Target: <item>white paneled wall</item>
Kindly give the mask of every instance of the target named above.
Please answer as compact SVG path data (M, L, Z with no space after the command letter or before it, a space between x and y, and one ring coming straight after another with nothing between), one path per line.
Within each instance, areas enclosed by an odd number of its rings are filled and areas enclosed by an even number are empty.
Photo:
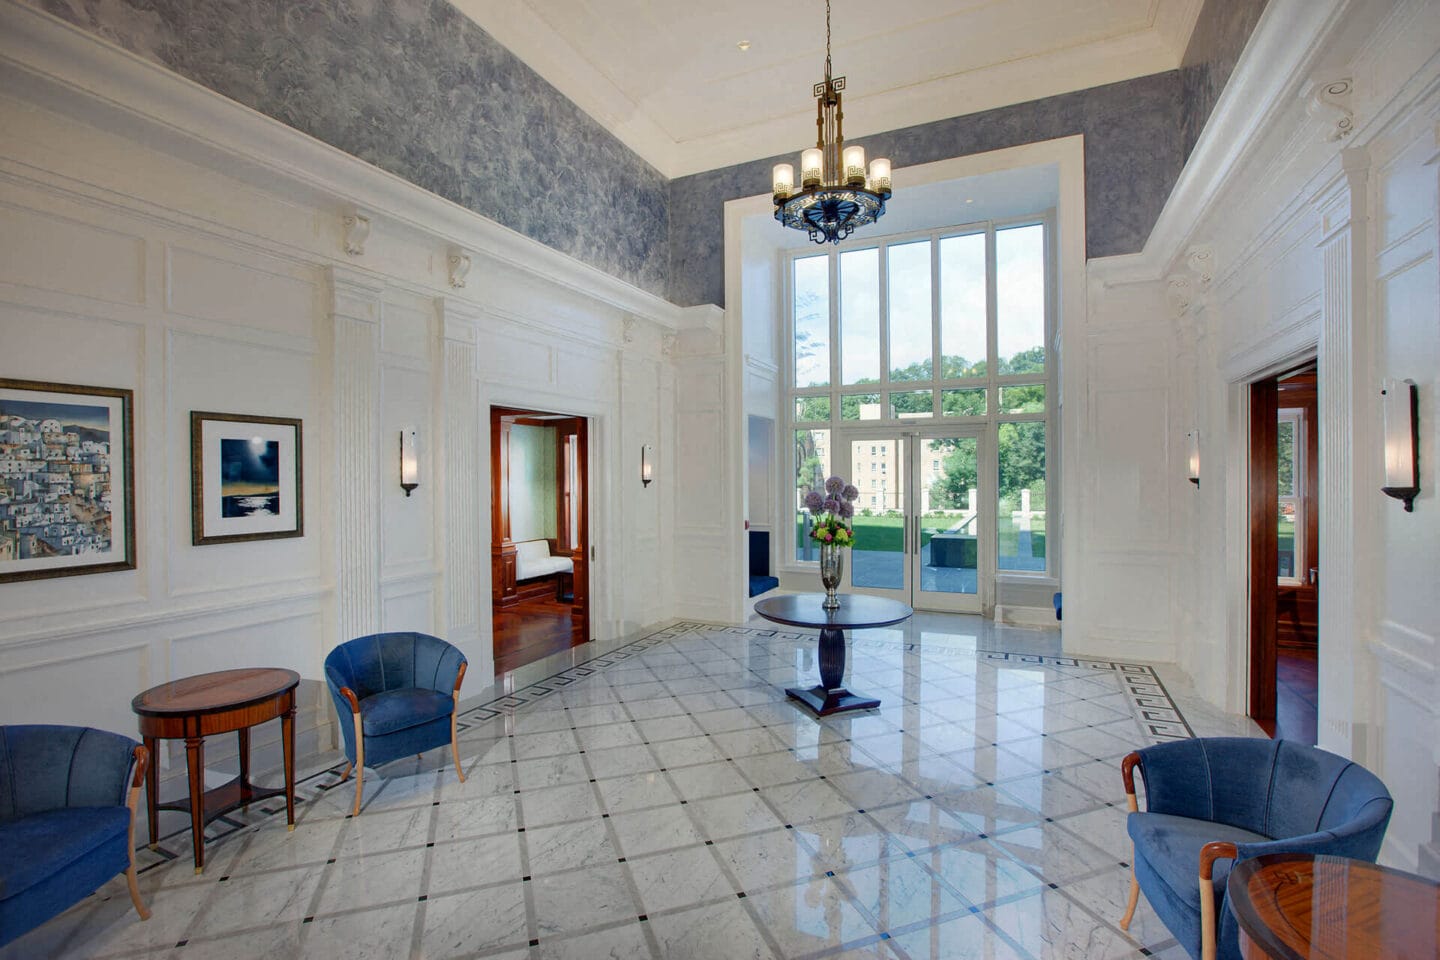
M464 289L450 286L444 245L420 228L376 218L363 254L347 256L340 245L340 202L259 188L23 100L0 100L0 376L125 388L135 391L137 570L0 585L0 722L80 722L135 735L130 697L153 684L209 670L260 664L295 668L305 679L299 728L302 756L331 748L332 709L320 683L322 658L339 641L374 629L417 629L451 637L469 656L471 686L484 687L493 672L489 601L488 404L503 401L591 417L595 635L606 638L671 615L663 540L675 477L671 360L661 349L669 307L657 300L651 316L621 310L575 281L552 282L478 255ZM190 544L189 415L194 410L302 418L304 422L304 537L197 547ZM420 433L421 485L408 498L398 485L398 434L409 426ZM637 447L644 442L658 450L657 484L640 488ZM257 770L278 765L278 729L255 736ZM184 766L163 755L164 790L176 790ZM233 737L208 751L217 767L233 760Z
M1248 384L1310 357L1318 358L1320 397L1320 745L1363 763L1381 775L1397 801L1381 859L1440 875L1440 595L1434 586L1440 564L1440 512L1436 508L1436 398L1440 385L1440 188L1440 25L1431 2L1398 0L1349 5L1304 53L1304 62L1330 64L1326 73L1300 76L1267 107L1253 141L1227 144L1229 175L1218 180L1182 236L1166 239L1176 258L1148 278L1122 260L1091 262L1091 318L1149 315L1154 323L1117 352L1118 369L1092 372L1085 398L1135 389L1136 404L1117 403L1091 427L1139 431L1131 449L1109 452L1143 462L1088 467L1107 484L1157 483L1170 493L1140 511L1174 539L1169 559L1157 550L1150 590L1168 578L1173 610L1168 621L1154 595L1145 596L1139 569L1098 583L1106 564L1102 542L1079 574L1086 588L1076 604L1130 605L1130 613L1106 613L1154 630L1208 699L1234 713L1245 713L1248 669L1247 548ZM1411 378L1419 384L1422 489L1413 514L1381 494L1380 378ZM1349 135L1337 136L1335 111L1307 110L1303 93L1314 81L1353 77ZM1287 43L1285 23L1312 8L1278 0L1268 10L1252 43ZM1201 488L1186 494L1182 435L1197 426L1201 432ZM1223 101L1216 116L1245 116L1260 109L1242 96ZM1135 538L1140 555L1156 549L1148 533L1122 523L1112 529ZM1124 515L1124 490L1101 496L1112 524ZM1167 372L1164 347L1146 348L1157 336L1176 345ZM1169 444L1158 442L1163 411Z

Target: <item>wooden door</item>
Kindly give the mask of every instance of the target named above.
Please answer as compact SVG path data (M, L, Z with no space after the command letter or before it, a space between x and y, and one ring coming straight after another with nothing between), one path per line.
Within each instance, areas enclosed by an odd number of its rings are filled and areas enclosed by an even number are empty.
M1248 504L1249 510L1250 570L1249 586L1250 626L1249 712L1256 723L1273 734L1276 712L1277 625L1276 612L1278 567L1277 432L1277 381L1272 378L1251 385Z
M584 418L574 418L562 422L559 438L561 471L560 500L562 538L567 538L574 567L572 597L573 611L579 620L580 634L584 641L592 640L589 609L590 538L588 516L588 421Z

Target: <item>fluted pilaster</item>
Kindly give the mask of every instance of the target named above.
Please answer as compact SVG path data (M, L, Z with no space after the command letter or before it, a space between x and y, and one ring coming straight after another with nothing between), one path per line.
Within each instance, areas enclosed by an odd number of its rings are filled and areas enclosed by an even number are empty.
M1368 243L1366 197L1368 162L1363 151L1342 150L1339 174L1314 198L1320 215L1323 276L1322 327L1318 351L1320 560L1319 620L1322 651L1319 668L1319 745L1362 762L1368 759L1364 691L1369 689L1368 635L1372 621L1365 611L1376 586L1370 558L1356 554L1367 542L1366 531L1373 529L1375 457L1366 439L1376 428L1376 401L1371 395L1373 336L1367 293Z
M441 411L444 458L442 470L443 546L445 561L444 604L446 637L464 649L472 650L485 633L482 629L482 600L489 595L488 552L481 554L489 538L489 502L485 487L486 469L482 456L480 395L477 374L478 315L471 306L442 297L436 302L442 341ZM481 644L476 653L486 654Z
M379 573L379 345L382 283L365 275L333 267L330 272L332 336L333 494L332 512L334 537L338 630L342 641L378 631L380 622Z

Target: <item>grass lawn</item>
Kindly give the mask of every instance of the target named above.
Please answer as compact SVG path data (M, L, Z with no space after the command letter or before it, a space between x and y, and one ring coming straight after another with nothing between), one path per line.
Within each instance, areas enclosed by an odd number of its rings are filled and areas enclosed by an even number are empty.
M857 547L864 550L899 552L903 549L903 537L904 519L899 516L857 516L852 519ZM998 532L1000 556L1017 556L1018 528L1011 517L1000 517ZM938 514L922 518L922 545L928 545L932 530L947 528L955 520ZM1043 555L1044 547L1045 519L1037 516L1032 524L1032 547L1036 556ZM796 526L796 547L803 548L806 537L804 518L799 517Z

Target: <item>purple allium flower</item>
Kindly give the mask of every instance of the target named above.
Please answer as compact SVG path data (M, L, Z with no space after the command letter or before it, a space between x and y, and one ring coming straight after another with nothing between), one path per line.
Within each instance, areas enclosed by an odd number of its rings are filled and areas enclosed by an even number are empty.
M848 520L854 516L854 510L853 503L849 500L841 501L840 508L840 516Z
M847 501L854 501L858 499L859 495L858 489L852 484L846 484L841 493L842 497Z
M846 482L838 476L831 476L825 482L825 491L833 496L840 494L846 485Z
M823 504L823 510L828 513L837 514L840 512L842 501L836 499L832 497L825 500Z
M804 504L807 510L814 514L819 512L823 509L824 499L823 495L818 491L812 490L805 495L804 500Z

